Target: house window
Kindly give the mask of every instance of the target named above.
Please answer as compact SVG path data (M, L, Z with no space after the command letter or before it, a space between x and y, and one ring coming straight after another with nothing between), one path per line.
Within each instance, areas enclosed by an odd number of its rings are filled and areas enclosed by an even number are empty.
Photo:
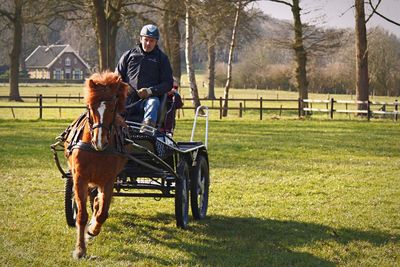
M68 56L65 60L65 66L71 66L71 60Z
M79 69L74 69L73 72L73 79L76 80L82 80L83 78L82 71Z
M64 78L67 79L71 79L72 78L71 75L71 69L67 68L66 70L65 68L65 74Z
M76 65L78 63L77 58L74 58L74 65Z
M63 79L63 75L61 74L63 74L61 70L62 69L55 69L53 72L54 79L57 80L61 80Z

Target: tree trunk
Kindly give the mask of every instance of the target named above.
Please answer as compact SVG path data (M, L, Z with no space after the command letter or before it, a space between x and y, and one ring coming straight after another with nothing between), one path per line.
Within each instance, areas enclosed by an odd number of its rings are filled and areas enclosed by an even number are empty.
M109 69L113 69L115 65L116 52L115 50L116 40L118 29L118 23L120 19L120 10L121 2L119 1L115 2L116 6L111 6L111 1L106 1L106 6L103 0L93 0L93 25L96 33L99 69L99 71L103 71Z
M9 78L10 86L10 90L9 101L22 101L19 91L19 62L21 53L22 41L22 1L15 1L15 5L14 16L12 23L14 28L12 49L10 55L10 74Z
M181 75L181 69L180 46L180 40L181 36L179 28L179 18L177 14L172 12L172 10L176 10L176 6L180 3L176 0L170 0L165 3L165 7L166 11L164 12L163 23L163 28L161 32L164 46L164 50L168 56L170 60L171 66L173 71L173 75L179 82Z
M295 73L296 77L297 87L298 85L299 98L304 99L308 99L308 86L306 65L307 63L307 55L303 43L303 37L302 24L300 14L299 0L293 0L292 12L294 20L294 24L295 38L293 48L295 50L296 64L297 64ZM303 103L303 107L307 107L307 103Z
M191 93L191 97L193 98L193 104L196 109L201 105L199 98L198 90L196 82L194 66L193 65L192 53L193 49L193 41L192 30L190 9L191 9L190 5L190 1L186 0L186 14L185 23L186 37L185 46L186 64Z
M209 40L207 45L208 49L208 75L207 80L208 78L208 93L207 98L210 99L215 99L215 62L216 58L215 45L215 38L211 38L214 40Z
M227 79L224 91L224 95L223 112L222 116L226 117L228 113L228 105L229 91L231 83L232 77L232 71L233 55L235 44L236 39L237 29L239 22L239 18L242 7L242 3L240 0L237 5L235 17L230 46L228 62Z
M356 99L359 101L369 101L369 87L368 64L368 58L367 41L365 20L364 1L362 0L355 0L355 25L356 23L355 31L356 41L355 39L356 51ZM358 110L367 110L367 104L358 104Z

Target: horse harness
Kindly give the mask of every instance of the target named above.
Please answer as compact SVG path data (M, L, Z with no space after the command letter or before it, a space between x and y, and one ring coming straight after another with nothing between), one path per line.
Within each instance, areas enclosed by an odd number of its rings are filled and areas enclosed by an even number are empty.
M127 131L124 126L119 125L115 125L117 114L117 103L118 99L116 95L109 99L102 99L98 102L105 102L114 101L113 119L109 126L102 123L93 123L91 119L91 110L88 105L86 108L86 112L82 113L77 119L70 124L67 128L57 139L62 142L64 142L65 151L65 155L67 158L71 155L73 150L76 149L99 153L105 153L109 154L118 153L125 153L125 136L127 135ZM114 147L109 146L103 151L98 151L94 149L90 142L84 142L80 139L82 139L83 133L87 123L91 137L93 133L96 128L103 128L108 131L111 138L114 138ZM105 88L108 89L109 85ZM115 131L113 136L113 130ZM118 87L121 85L119 83Z

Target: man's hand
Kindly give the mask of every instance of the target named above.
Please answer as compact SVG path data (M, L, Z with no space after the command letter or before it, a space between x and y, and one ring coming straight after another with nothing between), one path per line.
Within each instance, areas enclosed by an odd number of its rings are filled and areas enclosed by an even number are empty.
M152 93L150 88L141 88L141 89L137 91L139 97L142 99L148 98Z

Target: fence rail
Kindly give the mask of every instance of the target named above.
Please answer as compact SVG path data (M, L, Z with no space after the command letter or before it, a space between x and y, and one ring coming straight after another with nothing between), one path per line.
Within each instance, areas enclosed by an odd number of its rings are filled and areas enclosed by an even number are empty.
M327 113L332 120L335 113L360 114L365 115L369 121L375 115L385 115L392 116L397 122L399 113L399 103L397 99L393 102L369 101L345 100L335 100L333 97L327 100L309 99L281 99L245 98L233 98L227 100L228 106L224 107L224 100L222 97L218 99L209 99L203 98L199 101L205 101L211 104L208 110L218 110L220 119L222 119L224 109L231 110L235 110L239 111L239 117L242 117L244 112L251 110L258 111L261 121L263 118L263 113L267 111L279 111L279 116L285 111L296 111L299 117L304 116L310 116L314 113L318 112L323 113ZM35 96L22 96L23 99L34 99L38 104L37 106L21 105L0 105L0 109L10 109L15 119L14 109L39 109L39 118L43 119L43 109L58 109L61 115L61 109L82 109L86 106L50 105L44 105L42 100L52 99L58 102L58 100L78 100L80 103L83 99L81 95L75 96L44 96L40 94ZM349 105L364 105L367 109L349 109ZM193 106L184 106L182 110L194 110ZM276 107L277 103L289 103L290 107L284 107L283 104ZM0 99L8 99L10 96L0 96ZM192 98L183 98L183 101L192 101ZM336 108L337 105L344 105L344 109ZM380 105L378 110L372 108ZM248 106L248 103L259 103ZM236 101L240 105L233 105ZM319 105L314 108L313 105Z

